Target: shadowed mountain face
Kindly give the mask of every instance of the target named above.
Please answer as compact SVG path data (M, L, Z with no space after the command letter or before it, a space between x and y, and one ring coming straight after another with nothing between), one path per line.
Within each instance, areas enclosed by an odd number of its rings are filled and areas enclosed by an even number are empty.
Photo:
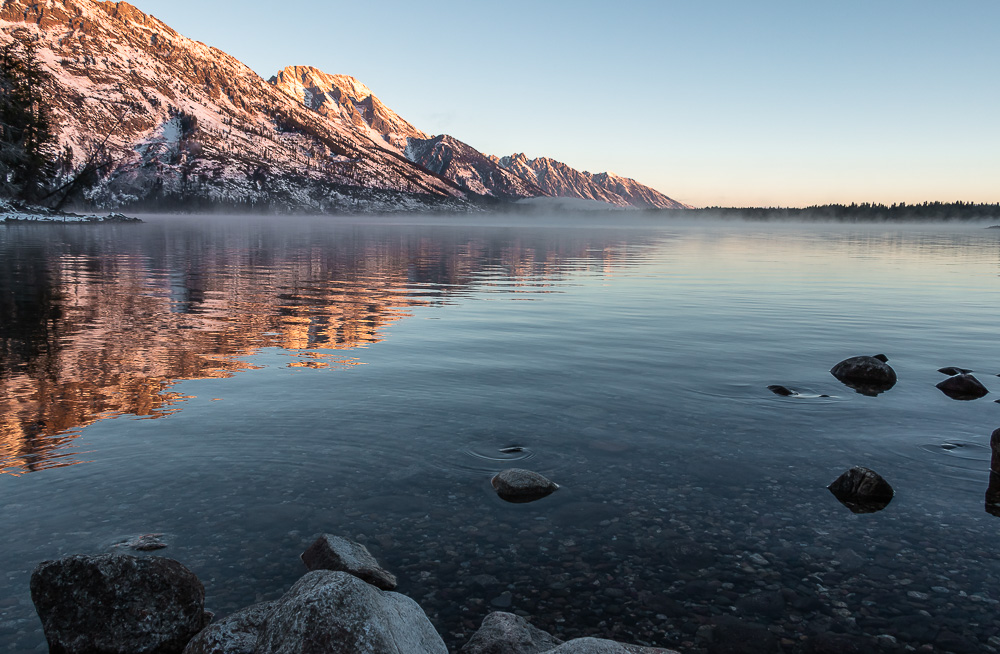
M89 161L100 165L101 181L87 196L106 207L148 204L225 205L241 208L309 211L418 209L444 205L460 208L464 193L451 182L415 166L393 149L372 129L341 117L329 118L310 109L266 81L230 55L184 37L160 21L127 4L86 0L55 0L45 3L11 0L0 6L0 41L19 40L36 44L40 61L53 75L50 97L61 145L69 150L69 167L79 167Z

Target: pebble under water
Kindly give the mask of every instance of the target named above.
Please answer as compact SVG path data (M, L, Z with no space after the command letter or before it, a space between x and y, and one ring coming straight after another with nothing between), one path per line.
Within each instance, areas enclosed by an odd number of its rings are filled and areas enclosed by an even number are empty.
M208 608L221 617L253 602L277 598L306 571L298 556L323 531L362 542L425 610L452 651L460 649L490 610L512 611L563 639L595 636L692 652L1000 652L1000 519L985 499L990 481L990 433L1000 425L995 391L978 400L954 400L935 388L944 366L968 369L990 390L1000 389L994 334L1000 297L1000 234L978 226L805 226L774 224L479 225L303 220L151 217L144 225L0 227L0 337L0 651L47 651L27 586L37 562L70 554L119 551L131 541L164 548L135 553L179 559L205 582ZM855 515L825 487L856 464L878 471L896 491L885 510ZM857 394L828 372L842 358L885 352L899 382L878 395ZM498 497L489 480L504 468L532 469L558 484L558 491L532 503L508 503Z

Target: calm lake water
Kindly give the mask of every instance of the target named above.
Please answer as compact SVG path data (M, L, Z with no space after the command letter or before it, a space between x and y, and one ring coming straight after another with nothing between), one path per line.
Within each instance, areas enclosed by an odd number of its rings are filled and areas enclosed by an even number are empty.
M1000 391L1000 232L980 225L868 226L643 223L606 228L572 219L561 225L406 225L379 218L364 226L336 220L153 217L141 225L0 227L0 651L46 650L28 592L29 573L40 560L80 553L102 553L136 534L162 533L167 555L192 568L206 585L208 607L220 617L255 601L277 598L305 571L298 556L319 532L362 541L400 580L400 591L419 601L452 649L457 651L491 609L517 612L562 638L592 635L691 651L875 651L1000 651L1000 519L986 510L991 432L1000 425L999 393L974 401L953 401L936 389L943 365L970 368L989 389ZM896 497L881 513L853 514L825 489L854 464L875 468L895 487ZM855 393L830 375L829 368L849 355L886 353L900 382L876 398ZM532 504L508 504L494 494L488 480L506 466L534 469L560 484L558 492ZM801 395L779 398L766 387L782 383Z

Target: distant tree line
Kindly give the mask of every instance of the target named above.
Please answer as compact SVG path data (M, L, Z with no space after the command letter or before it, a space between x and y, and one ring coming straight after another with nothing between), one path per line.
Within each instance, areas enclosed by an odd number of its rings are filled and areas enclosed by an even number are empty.
M1000 220L1000 203L975 203L958 201L949 203L937 202L925 202L918 204L895 203L890 205L871 203L863 203L816 205L803 208L752 207L744 208L711 207L684 212L723 218L763 221L773 220L857 222L922 222Z

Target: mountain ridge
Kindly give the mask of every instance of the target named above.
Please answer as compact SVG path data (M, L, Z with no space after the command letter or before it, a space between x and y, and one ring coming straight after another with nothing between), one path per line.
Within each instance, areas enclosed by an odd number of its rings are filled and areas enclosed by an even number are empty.
M479 207L479 195L508 200L549 194L594 199L620 206L685 207L638 182L609 174L589 175L544 157L524 162L547 161L553 173L533 170L533 164L514 166L447 135L429 136L387 107L361 81L346 75L330 75L310 66L288 66L267 81L231 55L186 37L127 2L92 0L5 0L0 7L0 42L17 39L35 44L39 61L53 76L49 96L62 150L59 164L65 175L89 167L97 178L81 197L87 204L105 207L187 208L230 207L241 210L319 212L442 209L468 211Z

